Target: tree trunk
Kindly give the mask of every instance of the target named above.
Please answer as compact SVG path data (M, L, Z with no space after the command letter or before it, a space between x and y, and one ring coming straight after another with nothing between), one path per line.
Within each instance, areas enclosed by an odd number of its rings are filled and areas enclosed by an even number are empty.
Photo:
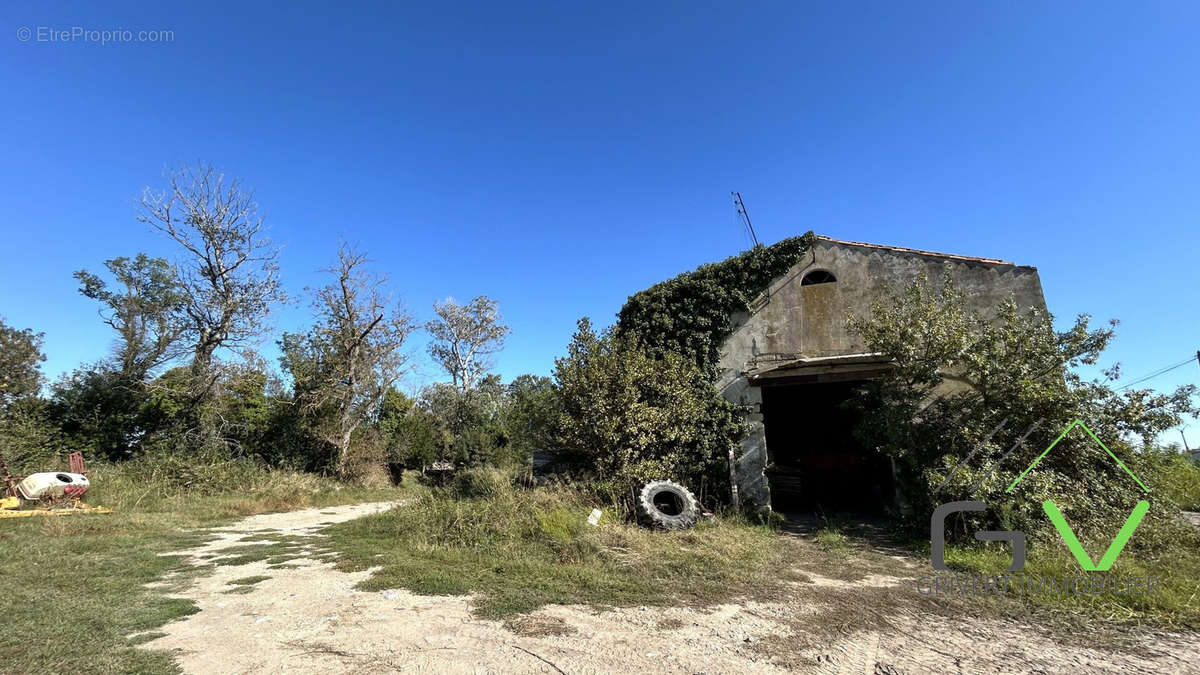
M191 368L191 374L195 377L202 378L210 372L213 357L217 344L212 340L206 336L202 336L195 348L194 356Z
M337 456L335 468L337 474L339 478L346 479L350 478L349 474L348 455L353 431L344 427L338 442Z

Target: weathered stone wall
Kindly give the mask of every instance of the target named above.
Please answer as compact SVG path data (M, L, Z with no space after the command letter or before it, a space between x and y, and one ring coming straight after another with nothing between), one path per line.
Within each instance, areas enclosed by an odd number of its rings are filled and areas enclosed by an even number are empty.
M854 354L866 351L865 345L846 330L846 314L869 316L874 300L900 292L923 272L933 285L939 283L947 265L958 288L967 296L969 308L988 317L1000 303L1012 295L1021 307L1046 309L1036 268L1012 264L819 239L805 258L772 284L769 290L755 302L751 310L732 317L736 329L723 346L721 357L722 376L718 384L727 399L750 407L751 434L744 441L733 475L741 500L763 505L769 504L769 488L763 474L768 457L761 411L761 389L748 383L747 373L766 364L793 359ZM815 270L831 271L837 282L801 286L802 277Z

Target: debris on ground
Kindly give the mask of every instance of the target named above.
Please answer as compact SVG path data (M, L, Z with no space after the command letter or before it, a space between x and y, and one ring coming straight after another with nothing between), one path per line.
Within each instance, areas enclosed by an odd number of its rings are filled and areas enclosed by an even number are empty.
M442 486L446 485L450 479L455 474L456 468L454 464L448 461L439 460L432 463L424 470L425 475L430 482L435 485Z
M0 456L0 518L10 518L44 516L62 516L89 513L113 513L110 509L89 506L79 499L90 489L90 482L86 475L82 454L74 451L69 458L69 472L40 472L25 476L14 476ZM40 508L20 509L24 504L45 504Z
M70 473L41 472L27 476L16 486L21 498L30 501L38 501L44 499L65 498L79 498L89 489L90 483L87 477L82 474Z

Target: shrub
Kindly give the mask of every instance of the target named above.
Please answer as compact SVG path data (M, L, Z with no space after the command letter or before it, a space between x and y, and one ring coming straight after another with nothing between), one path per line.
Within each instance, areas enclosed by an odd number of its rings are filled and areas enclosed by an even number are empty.
M169 413L158 404L162 397L152 397L145 383L128 378L102 365L79 369L58 379L52 387L51 409L65 436L74 447L84 451L90 456L114 460L127 459L141 452L145 446L155 440L155 436L171 423Z
M458 471L454 477L452 485L453 491L456 496L463 499L484 499L506 494L512 491L512 482L510 476L501 469L486 467L474 467Z
M11 404L6 410L0 411L0 455L14 474L20 475L41 471L48 471L66 468L66 455L71 449L65 443L44 404L36 399L25 399Z
M1135 465L1133 440L1140 437L1147 446L1160 432L1179 423L1182 415L1197 413L1192 400L1196 387L1184 387L1166 396L1146 390L1114 390L1107 381L1084 381L1073 367L1096 362L1113 335L1112 329L1090 329L1088 316L1080 316L1071 330L1054 332L1051 316L1040 310L1021 311L1012 299L989 313L971 313L947 272L939 290L922 277L897 297L877 302L870 318L850 317L850 329L862 336L871 350L888 354L896 365L886 376L870 383L859 402L866 412L859 433L867 447L877 447L894 457L915 528L926 528L934 505L956 500L983 499L1000 507L968 517L948 534L968 539L975 529L1020 529L1032 535L1056 537L1041 509L1042 501L1053 498L1083 539L1089 531L1110 540L1144 492L1083 429L1075 428L1048 453L1009 496L1004 491L1046 446L1020 448L1016 443L1034 427L1031 439L1052 439L1078 418L1126 465ZM1158 530L1161 536L1139 537L1139 542L1170 542L1179 519L1171 503L1155 504L1141 529Z
M1141 453L1139 459L1147 474L1147 482L1151 485L1158 496L1167 498L1175 502L1181 509L1191 511L1200 511L1200 465L1193 461L1186 455L1173 448L1150 448Z
M367 487L381 487L392 484L388 466L388 451L386 437L373 427L361 427L354 432L345 459L345 478L351 482Z
M509 438L507 451L514 464L527 469L531 467L533 455L536 451L552 449L555 443L553 435L558 413L557 397L553 382L549 377L530 375L520 375L507 386L503 411L504 424Z
M425 388L418 403L419 408L435 420L434 426L443 430L443 453L438 458L448 459L461 466L506 465L510 463L507 456L508 435L502 424L501 411L504 404L504 391L497 376L487 376L475 389L462 391L447 383L439 383Z
M401 469L420 469L443 457L452 443L452 436L437 417L424 407L418 406L414 400L391 388L386 394L381 405L377 427L385 437L388 445L388 460L390 464Z
M610 491L622 495L637 483L667 478L697 485L706 477L715 492L728 484L728 457L745 432L735 407L723 398L699 367L671 351L655 358L643 351L635 341L610 334L597 335L586 318L581 320L566 357L556 361L555 370L560 410L557 427L557 445Z

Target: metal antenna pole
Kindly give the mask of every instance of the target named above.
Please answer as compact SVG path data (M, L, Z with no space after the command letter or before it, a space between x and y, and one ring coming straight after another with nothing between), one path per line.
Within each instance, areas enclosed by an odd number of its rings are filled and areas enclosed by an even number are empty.
M730 193L733 197L735 206L737 213L744 221L753 241L755 248L760 245L753 227L742 197L739 192L734 191Z

